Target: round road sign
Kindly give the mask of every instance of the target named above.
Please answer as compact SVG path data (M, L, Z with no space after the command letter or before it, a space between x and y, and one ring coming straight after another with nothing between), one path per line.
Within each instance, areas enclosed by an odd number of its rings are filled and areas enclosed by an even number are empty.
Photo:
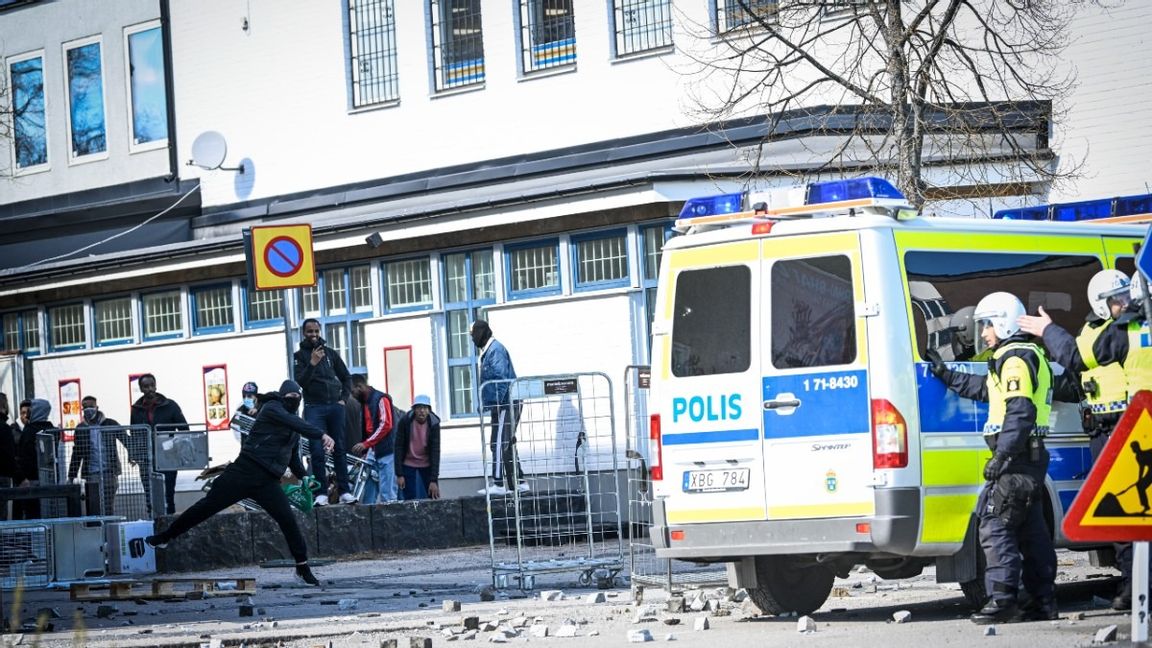
M282 236L271 239L266 245L263 254L266 266L270 272L280 277L289 277L300 271L304 261L304 254L298 242L289 237Z

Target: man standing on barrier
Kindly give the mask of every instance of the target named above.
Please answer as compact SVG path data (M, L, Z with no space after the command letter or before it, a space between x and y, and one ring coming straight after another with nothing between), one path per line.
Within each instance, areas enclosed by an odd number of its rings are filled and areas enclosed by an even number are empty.
M301 419L296 413L300 405L302 388L293 381L287 380L282 383L279 392L265 394L253 425L238 457L212 482L209 492L175 520L169 528L145 539L149 545L160 548L218 512L245 498L251 498L265 510L279 525L294 559L297 578L310 585L320 585L308 566L306 542L293 513L288 498L280 484L280 480L291 461L291 454L297 452L301 435L322 445L325 450L331 450L335 440L318 428Z
M345 442L346 420L345 404L351 393L350 375L345 363L336 351L328 347L322 336L319 320L308 318L302 324L302 339L294 356L294 375L296 382L302 386L305 410L304 417L309 423L325 432L335 443L332 451L337 492L340 504L353 504L357 501L350 491L347 460L347 447ZM323 489L314 502L317 507L329 504L325 449L316 442L310 442L311 470Z
M153 430L150 435L151 443L133 442L134 456L129 457L138 463L145 495L146 504L150 511L152 502L151 486L152 459L156 452L148 453L148 448L155 443L157 425L161 428L160 432L187 429L187 422L178 404L157 392L157 382L154 374L146 373L137 378L137 383L143 395L131 406L130 424L134 426L147 425ZM165 514L175 514L175 490L177 478L177 471L161 471L164 478Z
M509 354L504 345L493 337L491 328L485 320L476 320L472 325L470 333L472 340L481 353L480 365L481 402L483 411L490 419L490 445L492 461L492 484L478 492L493 495L507 495L514 483L518 491L526 493L529 489L527 482L521 480L523 473L515 447L515 433L520 413L520 403L511 401L510 384L517 377Z
M961 397L988 402L988 419L984 427L984 439L994 454L982 470L986 484L979 494L976 511L980 541L986 556L985 584L990 597L986 605L971 618L977 624L1058 619L1055 597L1056 557L1052 538L1043 514L1042 493L1049 457L1042 438L1047 434L1052 396L1053 375L1044 351L1021 332L1017 319L1026 312L1020 300L1010 293L995 292L978 302L974 315L978 332L993 354L986 377L951 371L933 349L923 352L931 364L930 371ZM1021 585L1032 597L1022 609L1016 599Z

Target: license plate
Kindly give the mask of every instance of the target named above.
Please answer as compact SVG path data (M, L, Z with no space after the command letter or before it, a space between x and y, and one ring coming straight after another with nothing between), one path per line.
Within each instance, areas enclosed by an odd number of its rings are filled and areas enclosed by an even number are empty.
M722 469L687 471L683 474L683 492L716 492L745 490L749 487L750 469L746 468L735 468L733 469Z

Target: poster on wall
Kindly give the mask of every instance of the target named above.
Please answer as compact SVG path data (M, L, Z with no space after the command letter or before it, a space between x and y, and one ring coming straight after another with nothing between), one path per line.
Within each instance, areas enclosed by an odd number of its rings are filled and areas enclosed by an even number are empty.
M133 373L128 376L129 383L128 387L129 399L129 413L133 405L143 396L143 392L139 389L138 381L141 376L146 375L146 373Z
M230 418L229 414L227 384L227 365L210 365L203 367L203 380L205 411L205 418L208 430L225 430L230 429L229 422Z
M68 443L74 440L74 429L81 421L81 387L79 378L71 378L58 380L59 402L61 419L61 426L64 431L63 440Z

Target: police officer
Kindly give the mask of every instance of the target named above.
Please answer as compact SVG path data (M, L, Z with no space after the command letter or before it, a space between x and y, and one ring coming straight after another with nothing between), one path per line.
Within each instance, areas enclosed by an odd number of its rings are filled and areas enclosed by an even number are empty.
M977 500L979 538L987 559L985 582L990 599L971 619L979 624L1056 619L1055 587L1056 557L1051 535L1043 515L1041 494L1049 457L1042 438L1047 433L1052 393L1052 372L1043 350L1021 333L1017 320L1025 312L1022 303L1012 294L996 291L978 302L974 315L979 335L993 352L986 377L950 371L935 352L924 353L932 363L931 372L962 397L989 402L989 414L984 429L985 441L994 454L983 467L986 483ZM1032 597L1022 609L1018 604L1017 597L1021 584Z
M1074 371L1082 372L1085 398L1090 407L1091 447L1094 460L1104 447L1110 434L1127 406L1130 387L1152 385L1152 348L1142 346L1142 332L1146 330L1143 313L1131 308L1132 282L1124 274L1114 270L1105 270L1097 273L1089 283L1088 290L1094 313L1102 318L1107 314L1110 319L1094 327L1090 321L1076 338L1063 328L1053 323L1049 315L1040 307L1038 316L1023 316L1018 320L1022 330L1042 337L1054 360ZM1112 604L1113 609L1124 610L1131 608L1131 579L1132 555L1130 543L1116 544L1116 559L1123 578Z

